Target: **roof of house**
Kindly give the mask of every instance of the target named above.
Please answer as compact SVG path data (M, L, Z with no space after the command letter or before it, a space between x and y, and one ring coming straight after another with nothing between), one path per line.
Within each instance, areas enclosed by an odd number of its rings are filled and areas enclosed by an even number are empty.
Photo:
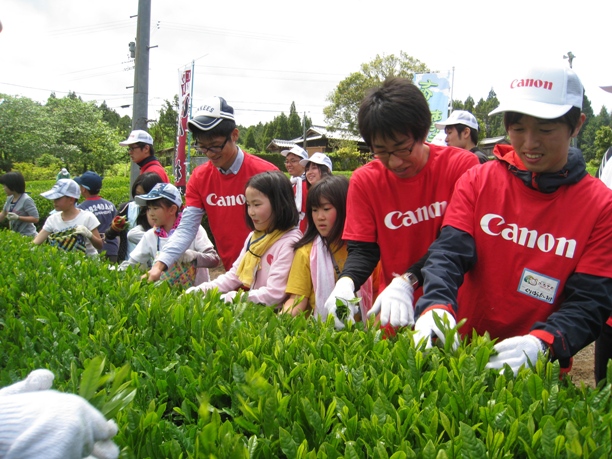
M362 138L353 134L346 130L330 130L323 126L312 125L306 132L306 142L318 140L325 138L333 140L347 140L359 143L364 143ZM273 139L266 148L268 151L273 151L290 148L295 145L303 145L303 136L299 137L291 140Z

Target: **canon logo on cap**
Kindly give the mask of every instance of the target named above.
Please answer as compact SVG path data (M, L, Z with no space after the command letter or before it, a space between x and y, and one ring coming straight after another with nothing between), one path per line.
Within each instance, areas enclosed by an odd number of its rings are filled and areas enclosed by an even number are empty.
M547 90L553 90L553 82L549 81L545 81L537 79L516 79L511 82L510 87L511 89L518 88L528 87L539 88Z

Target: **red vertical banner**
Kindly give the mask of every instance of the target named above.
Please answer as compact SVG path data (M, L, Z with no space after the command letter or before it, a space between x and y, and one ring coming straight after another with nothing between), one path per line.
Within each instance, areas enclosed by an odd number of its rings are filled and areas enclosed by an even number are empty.
M183 71L180 80L180 97L178 123L177 138L177 149L175 157L174 175L175 177L175 185L184 193L186 185L186 180L187 174L185 160L186 162L186 150L188 134L187 129L187 124L189 113L192 72L191 68Z

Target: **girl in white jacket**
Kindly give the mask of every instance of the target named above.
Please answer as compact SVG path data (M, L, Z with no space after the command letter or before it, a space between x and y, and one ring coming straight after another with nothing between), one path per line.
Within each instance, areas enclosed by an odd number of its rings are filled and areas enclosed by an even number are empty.
M147 206L147 215L154 227L144 233L141 240L130 254L129 259L123 262L118 269L123 270L132 265L143 265L148 268L153 264L158 254L179 224L181 218L182 198L180 192L175 186L165 183L157 183L148 194L135 196L134 200L140 206ZM194 286L210 280L208 269L218 266L220 259L204 229L201 225L194 240L179 261L179 263L190 263L194 262L197 269Z

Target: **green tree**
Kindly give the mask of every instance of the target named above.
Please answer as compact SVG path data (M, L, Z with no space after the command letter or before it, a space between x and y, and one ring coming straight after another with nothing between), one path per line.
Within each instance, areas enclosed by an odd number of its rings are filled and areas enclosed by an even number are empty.
M245 140L244 143L244 147L250 149L257 151L259 150L257 144L255 137L254 130L255 130L253 127L249 127L246 132Z
M55 133L55 144L51 146L51 152L64 163L75 176L89 169L94 170L102 174L106 168L120 160L125 153L118 143L122 139L119 133L102 120L102 113L93 102L86 102L70 94L63 99L50 98L46 106L51 127Z
M161 150L175 147L177 134L179 104L178 95L175 95L172 102L165 100L159 112L159 118L150 125L149 131L153 138L156 150Z
M480 99L477 105L474 107L472 112L477 119L479 124L479 139L501 136L505 135L505 129L503 123L503 115L499 115L488 116L491 111L499 106L499 101L493 89L491 89L486 100ZM468 101L466 99L466 106Z
M120 133L122 138L126 139L131 131L132 122L130 117L126 115L122 117L113 109L108 107L105 100L99 107L99 108L102 113L102 120L106 122L111 128L116 129Z
M594 161L592 162L592 166L599 167L604 154L612 145L612 129L609 125L605 125L598 129L595 136L595 149L596 151Z
M328 128L333 129L345 128L354 134L358 134L357 117L359 106L368 89L379 86L389 77L404 77L412 79L415 73L424 73L429 71L428 66L401 50L399 56L392 55L377 55L371 62L362 64L360 71L351 74L339 83L335 90L328 95L327 99L331 104L323 109Z
M289 138L295 138L299 137L303 135L303 130L302 121L299 114L298 114L296 109L295 102L292 102L290 109L290 112L288 120L288 132Z
M50 153L56 140L56 132L52 129L50 119L44 107L39 103L24 97L13 97L6 95L0 95L4 100L0 105L0 170L10 171L14 162L33 162L36 157L44 153Z
M287 139L291 138L289 131L288 119L284 112L276 118L276 123L274 133L274 138L281 139Z

